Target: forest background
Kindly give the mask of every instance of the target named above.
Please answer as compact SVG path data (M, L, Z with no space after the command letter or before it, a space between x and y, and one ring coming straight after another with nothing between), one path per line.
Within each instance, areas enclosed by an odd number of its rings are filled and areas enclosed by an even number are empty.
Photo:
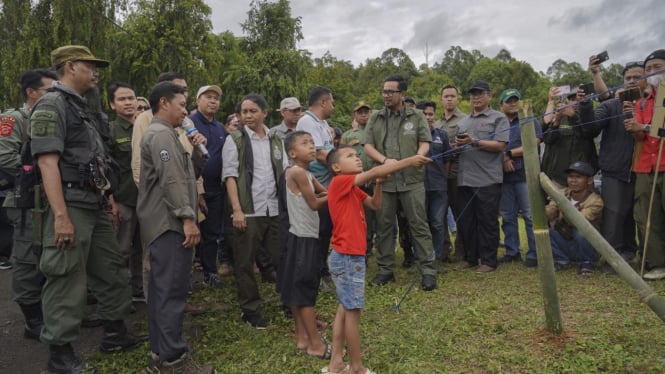
M22 105L18 76L27 69L50 66L50 51L62 45L79 44L88 46L95 56L109 60L110 68L99 70L104 109L108 109L106 88L112 81L123 81L133 85L138 96L147 96L159 73L166 71L178 71L186 76L190 90L190 100L198 87L208 84L219 84L223 90L218 118L223 120L246 93L258 93L265 96L270 106L269 127L282 121L276 110L282 98L295 95L305 105L309 88L323 84L333 90L336 108L329 123L343 129L350 128L353 102L362 98L378 108L383 106L380 92L383 80L387 75L402 74L409 82L408 94L418 100L433 100L438 105L441 87L448 84L456 85L462 93L477 79L488 80L493 90L492 106L497 107L499 93L506 88L517 88L534 103L535 113L543 113L546 104L548 87L563 85L574 86L592 81L589 72L577 62L566 62L563 56L552 63L546 72L538 72L526 61L518 61L504 48L491 58L476 50L466 50L458 46L451 46L440 61L416 66L411 57L400 48L389 48L377 57L369 57L357 67L328 53L316 58L307 50L298 48L299 42L304 40L300 17L293 17L289 0L253 0L242 24L243 36L229 32L213 33L210 7L202 0L3 0L0 7L0 110ZM609 88L621 83L621 64L606 64L601 67L603 76ZM471 107L464 93L459 107L467 113Z

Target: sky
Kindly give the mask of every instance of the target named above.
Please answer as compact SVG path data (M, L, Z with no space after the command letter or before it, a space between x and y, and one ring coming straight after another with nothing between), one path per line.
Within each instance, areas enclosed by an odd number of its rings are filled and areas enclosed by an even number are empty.
M464 1L460 0L333 0L329 1L291 0L292 17L300 17L304 38L297 48L309 50L316 59L328 51L336 58L349 61L357 66L368 59L379 57L388 48L400 48L408 54L417 66L427 62L431 66L440 61L447 49L456 45L468 50L478 49L486 56L493 57L504 47L515 59L530 63L535 70L545 72L554 61L560 58L568 62L576 61L586 68L589 56L608 50L610 62L624 64L629 61L642 60L652 51L665 47L665 29L664 25L665 3L661 0L578 0L534 1L520 0L503 1L489 0ZM241 23L247 19L250 0L204 0L212 9L212 21L215 34L228 30L238 36L242 35Z

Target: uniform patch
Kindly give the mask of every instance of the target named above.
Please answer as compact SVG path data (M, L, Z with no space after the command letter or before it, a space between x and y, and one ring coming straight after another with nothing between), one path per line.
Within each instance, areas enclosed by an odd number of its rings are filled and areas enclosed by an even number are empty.
M34 110L31 116L31 138L38 138L51 137L55 135L56 123L57 115L54 111L40 110Z
M160 157L161 161L166 162L167 162L170 160L170 156L168 151L166 149L162 149L160 152Z
M275 160L281 160L282 158L282 150L280 150L276 145L273 150L273 156Z
M409 122L405 124L404 127L407 130L412 130L414 126L413 123Z
M9 116L2 116L0 119L0 136L5 137L6 137L10 136L13 130L13 128L17 121L15 117Z

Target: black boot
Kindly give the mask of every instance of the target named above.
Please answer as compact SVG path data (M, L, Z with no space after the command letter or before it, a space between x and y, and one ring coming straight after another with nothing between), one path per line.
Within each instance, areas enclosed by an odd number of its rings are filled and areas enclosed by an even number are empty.
M42 308L41 303L37 302L39 303L29 305L19 304L25 318L24 335L25 338L32 339L40 341L40 335L43 325L43 319Z
M84 374L97 373L96 369L82 361L75 355L71 344L68 343L64 345L50 345L49 348L50 351L49 356L49 360L47 366L49 372L60 374Z
M101 351L105 353L109 353L122 350L123 351L130 351L138 347L147 340L147 336L134 336L128 333L124 321L120 320L113 321L109 320L103 320L104 336L100 348Z

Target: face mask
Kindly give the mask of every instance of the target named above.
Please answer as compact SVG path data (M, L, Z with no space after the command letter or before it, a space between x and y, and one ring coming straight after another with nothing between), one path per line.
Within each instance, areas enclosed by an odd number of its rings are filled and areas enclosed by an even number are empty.
M665 73L662 74L654 75L647 78L647 82L652 86L657 87L660 83L661 81L665 81Z

